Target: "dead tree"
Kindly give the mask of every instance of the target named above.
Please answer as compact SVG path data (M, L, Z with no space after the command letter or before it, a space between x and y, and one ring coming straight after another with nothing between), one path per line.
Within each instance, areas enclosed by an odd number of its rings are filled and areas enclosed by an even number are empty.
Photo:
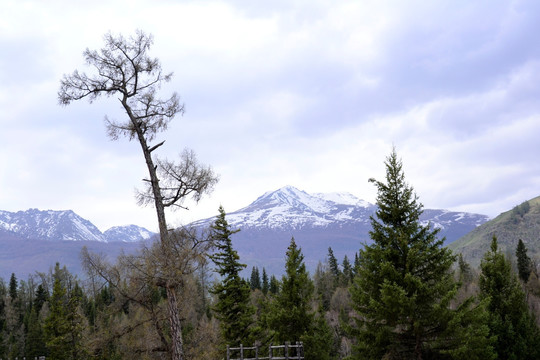
M83 54L86 62L93 70L91 74L75 71L70 75L64 75L58 95L60 105L67 105L74 101L87 98L91 103L101 96L117 96L127 116L124 121L113 121L105 117L109 137L115 140L124 136L131 140L138 140L148 169L149 178L145 180L147 187L138 194L139 204L154 204L157 216L161 246L166 247L171 243L165 212L166 207L183 207L183 201L191 197L197 202L202 195L211 191L218 178L209 167L204 167L198 164L192 151L184 151L178 163L156 157L153 153L164 144L164 141L153 143L157 134L165 130L172 119L178 114L183 114L184 106L175 92L166 101L157 97L157 91L163 83L170 81L172 73L163 74L159 59L149 57L147 53L153 42L153 37L137 30L136 35L127 39L122 36L104 35L105 47L98 51L86 49ZM180 321L176 293L177 283L176 279L164 277L162 285L166 290L168 302L168 313L171 335L170 353L173 360L183 359L184 355ZM164 267L170 269L174 264L166 263Z

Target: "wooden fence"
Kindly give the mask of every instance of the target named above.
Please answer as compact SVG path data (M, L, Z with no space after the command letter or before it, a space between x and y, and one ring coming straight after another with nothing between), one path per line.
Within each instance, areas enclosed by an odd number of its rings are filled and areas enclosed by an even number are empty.
M302 342L297 342L294 345L287 342L283 345L270 345L268 348L268 356L260 356L262 348L258 345L251 347L245 347L242 345L234 348L227 346L227 360L304 360L304 351Z

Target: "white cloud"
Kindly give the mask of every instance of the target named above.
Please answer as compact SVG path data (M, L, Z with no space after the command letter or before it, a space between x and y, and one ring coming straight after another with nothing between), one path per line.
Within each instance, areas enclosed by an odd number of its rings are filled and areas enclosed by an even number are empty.
M115 99L57 107L56 92L61 75L83 67L82 50L102 47L102 35L109 30L129 36L138 27L156 36L152 54L160 58L166 71L175 71L174 81L163 88L165 94L177 90L186 102L186 116L176 119L163 138L168 141L161 150L172 158L186 146L195 149L201 162L211 164L222 177L214 194L189 213L179 212L170 216L176 223L215 213L221 202L229 212L246 205L267 190L290 184L311 192L348 191L373 202L376 190L366 179L384 177L384 160L394 143L404 162L407 177L427 206L494 213L536 195L539 170L534 157L538 152L539 109L540 49L537 45L538 15L534 1L520 1L507 3L471 2L283 1L262 4L231 1L134 1L127 6L120 1L97 1L82 4L56 0L47 2L4 0L0 5L3 20L0 24L0 65L9 71L0 74L0 104L2 108L0 161L9 171L0 172L0 186L10 191L0 193L0 199L8 211L30 207L77 209L102 228L130 221L151 227L154 222L151 209L136 208L132 188L139 186L145 170L137 143L107 141L102 121L103 115L124 116Z

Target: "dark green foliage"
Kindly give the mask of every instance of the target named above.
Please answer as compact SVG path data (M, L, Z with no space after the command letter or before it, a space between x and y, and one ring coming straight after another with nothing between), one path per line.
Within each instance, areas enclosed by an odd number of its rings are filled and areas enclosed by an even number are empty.
M470 266L467 262L465 262L461 253L458 256L458 263L459 277L459 281L463 283L463 284L467 284L471 282L473 277L472 270Z
M282 278L281 285L281 290L270 305L267 320L269 328L274 332L274 342L280 343L302 341L306 342L305 351L306 359L329 359L333 349L333 342L330 330L323 319L317 320L313 311L311 302L314 291L314 286L305 267L303 255L292 237L286 256L286 271Z
M270 287L268 275L267 274L265 268L263 268L262 277L262 289L261 289L264 295L267 295L269 291Z
M510 263L498 248L497 239L493 237L490 250L485 254L481 264L481 273L479 281L480 291L480 297L488 301L489 321L489 327L492 335L496 337L495 349L499 359L540 359L540 335L534 317L530 314L523 290L516 276L512 271Z
M429 226L420 224L419 217L422 212L422 207L411 187L406 184L401 162L394 151L386 160L386 183L370 179L378 189L376 216L371 218L372 230L370 234L374 244L365 246L360 255L358 273L351 291L353 306L358 314L355 331L358 342L354 356L359 359L442 359L456 353L463 333L457 330L468 320L466 314L470 309L471 303L457 311L450 309L450 303L459 289L450 270L455 258L443 244L444 239L437 239L438 230L431 230ZM489 344L481 327L473 327L474 342L484 345L482 349L468 349L472 356L478 358L490 358Z
M240 277L240 271L247 266L240 263L238 253L233 249L231 236L239 230L231 230L225 218L225 210L220 205L218 217L212 226L212 239L215 243L217 251L210 257L216 266L216 271L222 276L222 281L216 285L211 291L217 296L217 301L213 308L219 320L223 338L226 344L233 346L253 343L251 338L254 310L250 303L250 291L249 284Z
M354 276L354 273L353 268L347 256L348 255L345 255L342 264L343 269L342 276L343 279L342 284L343 286L347 286L351 284L353 280Z
M25 344L25 355L27 359L32 359L47 355L47 351L45 343L43 327L38 317L38 313L34 307L30 313L28 322L26 339Z
M9 287L9 294L12 301L13 302L17 299L18 283L16 277L14 273L12 273L10 278Z
M332 274L334 282L334 287L337 287L339 283L341 276L341 272L339 268L339 265L331 247L330 248L329 246L328 251L327 259L330 272Z
M63 287L59 277L56 277L54 281L53 290L49 303L49 314L44 323L44 333L49 356L54 359L60 360L69 359L70 348L69 333L69 325L66 312L67 300L66 289Z
M280 284L278 279L273 275L271 275L269 287L269 290L270 294L275 295L279 293L280 289Z
M282 277L280 293L276 296L271 308L271 316L269 319L270 328L275 331L275 338L277 342L293 341L291 342L299 341L304 333L306 333L311 328L314 316L310 310L310 303L313 293L314 288L306 269L301 251L292 238L286 254L286 273Z
M43 304L48 301L49 297L48 291L47 291L43 285L44 284L39 284L36 291L34 300L33 305L35 309L37 315L41 311Z
M527 249L522 240L519 238L518 244L516 250L517 265L519 278L525 283L528 281L532 268L532 264L531 260L527 254Z
M253 266L250 278L250 286L251 290L259 289L260 291L261 287L261 280L258 268Z
M302 340L304 347L304 354L306 359L328 360L335 359L334 340L332 330L325 320L323 313L320 313L314 320L311 331L307 332L302 336Z

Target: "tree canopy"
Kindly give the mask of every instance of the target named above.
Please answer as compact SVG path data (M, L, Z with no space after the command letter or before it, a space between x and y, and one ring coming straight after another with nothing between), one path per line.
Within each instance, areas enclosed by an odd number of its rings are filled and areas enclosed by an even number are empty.
M360 253L357 274L351 292L354 308L358 314L354 331L358 340L355 357L361 359L442 359L459 350L459 346L455 340L465 334L458 334L458 327L453 325L466 320L462 313L452 310L450 304L456 293L458 285L453 278L451 267L455 259L449 249L443 247L443 239L437 238L438 230L422 224L419 219L423 209L412 189L406 182L401 162L394 150L386 161L386 182L369 179L377 188L377 212L371 218L372 230L370 234L373 243L364 247ZM486 339L481 331L473 335L476 340ZM459 310L464 312L469 311L466 307Z

